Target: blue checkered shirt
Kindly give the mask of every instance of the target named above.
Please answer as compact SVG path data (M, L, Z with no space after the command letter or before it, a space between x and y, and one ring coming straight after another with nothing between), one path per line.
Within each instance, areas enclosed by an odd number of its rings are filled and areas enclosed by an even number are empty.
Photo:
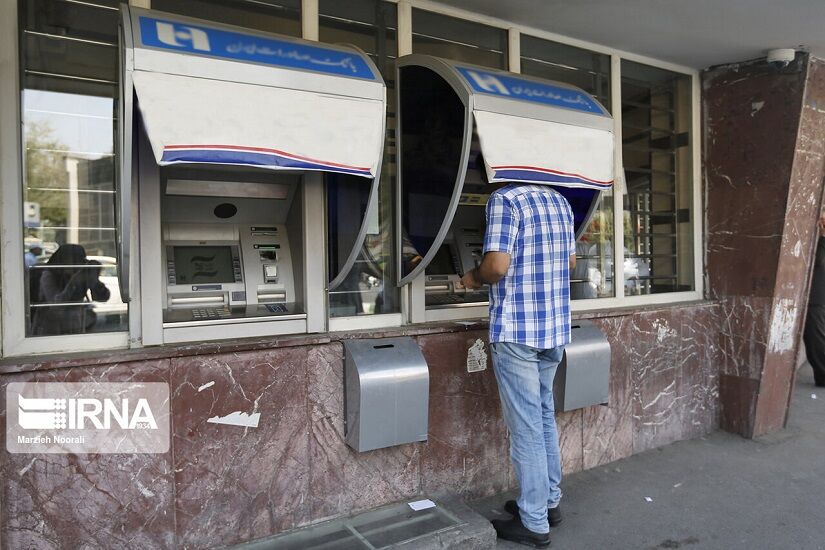
M483 252L499 251L511 254L511 264L505 277L490 287L490 342L511 342L542 349L553 348L570 343L570 311L569 258L575 251L573 215L570 205L562 195L544 185L514 185L510 184L492 193L486 207L487 225Z

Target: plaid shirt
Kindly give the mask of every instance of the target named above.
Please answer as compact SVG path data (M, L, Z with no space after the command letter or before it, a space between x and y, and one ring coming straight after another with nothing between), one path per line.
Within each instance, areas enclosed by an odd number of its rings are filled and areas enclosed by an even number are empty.
M575 242L572 210L565 198L547 186L510 184L491 194L486 210L487 224L483 252L500 251L511 255L511 263L507 275L490 287L490 342L512 342L540 349L553 348L570 343L570 315L569 256L575 253Z

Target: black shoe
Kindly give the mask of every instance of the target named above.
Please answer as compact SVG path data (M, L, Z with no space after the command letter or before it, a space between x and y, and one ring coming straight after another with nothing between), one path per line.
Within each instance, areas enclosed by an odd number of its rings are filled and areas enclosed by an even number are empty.
M550 528L558 526L563 520L560 510L560 506L555 508L548 508L548 520ZM508 500L504 506L504 510L508 513L514 516L518 515L519 509L515 500Z
M517 515L510 520L492 520L492 524L499 538L520 544L531 546L538 548L547 548L550 544L550 537L549 533L540 534L527 529L522 523L519 516Z

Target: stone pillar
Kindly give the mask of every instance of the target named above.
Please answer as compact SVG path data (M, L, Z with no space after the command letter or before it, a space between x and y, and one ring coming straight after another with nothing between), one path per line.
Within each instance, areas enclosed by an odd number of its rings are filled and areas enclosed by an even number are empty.
M707 274L710 297L720 301L722 313L720 343L724 359L720 369L721 428L754 438L782 427L786 421L806 307L810 273L817 236L816 220L820 211L825 167L823 163L825 119L825 62L800 54L790 66L781 69L761 61L712 68L703 74L703 92L706 186Z

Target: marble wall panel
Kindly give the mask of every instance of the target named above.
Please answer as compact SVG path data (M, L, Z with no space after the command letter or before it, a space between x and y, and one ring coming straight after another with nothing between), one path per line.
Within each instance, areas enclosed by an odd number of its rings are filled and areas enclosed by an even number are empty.
M196 548L230 545L276 533L307 522L310 518L309 479L309 425L307 392L308 348L286 348L271 350L173 359L171 373L178 545ZM260 414L257 428L210 422L234 413Z
M804 60L800 60L783 72L767 69L764 63L743 64L712 69L703 73L703 101L705 121L706 165L707 274L711 295L721 297L731 295L771 296L775 285L776 265L782 241L787 191L795 149L802 94L805 83Z
M722 429L748 437L753 433L752 425L755 413L757 395L760 381L752 379L733 375L721 374L719 387L720 399L720 424Z
M685 411L682 417L682 429L681 438L686 439L700 437L709 433L719 427L719 380L721 357L721 349L718 329L720 321L719 307L698 307L686 313L681 332L682 346L682 380L683 390L688 396L685 405Z
M422 489L426 494L458 493L468 498L487 496L508 490L514 486L509 457L509 441L506 426L502 417L497 385L489 357L486 331L473 331L466 333L421 336L418 340L430 369L430 419L428 443L422 449L421 465ZM488 357L486 371L467 373L467 359L470 348L477 345L481 341Z
M798 352L812 257L816 239L815 221L820 211L825 170L825 144L822 139L825 123L825 64L802 53L788 68L779 71L761 61L713 69L703 74L706 127L707 206L708 234L707 268L711 296L723 301L722 344L724 383L720 393L723 403L722 426L751 437L782 427L785 420Z
M159 454L11 454L4 450L0 456L0 479L2 483L0 518L0 539L4 548L148 548L171 547L175 545L175 527L173 475L171 452ZM0 430L5 435L6 385L13 382L169 382L169 360L134 363L111 364L101 368L77 368L3 375L0 379Z
M62 457L34 460L6 454L0 462L6 505L0 510L3 538L16 547L47 546L56 541L108 541L108 547L199 547L233 545L332 517L426 494L456 493L470 499L518 487L509 459L509 444L484 329L416 336L431 369L429 441L363 453L353 452L344 442L343 409L343 351L341 343L185 357L133 365L96 366L3 376L4 384L18 377L169 380L172 393L173 435L172 454L153 457ZM609 404L557 415L565 474L614 461L645 449L705 433L716 425L718 412L713 399L722 390L716 380L720 349L713 346L722 309L714 305L689 305L594 319L611 341L612 361ZM234 412L261 413L257 428L207 422ZM486 371L467 373L467 352L481 341L488 356ZM72 508L79 497L84 508Z
M341 343L312 349L309 353L308 370L310 429L309 433L310 489L309 501L311 520L316 521L332 516L353 513L383 504L410 498L420 493L420 470L421 444L417 443L358 453L345 444L344 414L343 352Z
M771 298L752 296L729 296L720 300L720 345L722 356L722 373L756 379L760 377L767 350L769 328L773 302Z
M559 438L562 461L562 473L566 475L578 472L584 469L583 445L583 428L584 408L556 414L556 419Z
M607 406L594 406L583 409L583 468L588 469L630 456L633 452L633 425L631 373L633 366L633 343L631 339L632 327L632 315L593 320L606 335L611 345L611 367L609 401Z
M632 412L634 421L633 448L634 454L681 439L682 429L682 414L689 398L684 383L682 356L682 324L685 313L682 309L672 309L667 311L646 313L635 316L630 334L633 344L631 359L633 369L631 374L632 398Z

